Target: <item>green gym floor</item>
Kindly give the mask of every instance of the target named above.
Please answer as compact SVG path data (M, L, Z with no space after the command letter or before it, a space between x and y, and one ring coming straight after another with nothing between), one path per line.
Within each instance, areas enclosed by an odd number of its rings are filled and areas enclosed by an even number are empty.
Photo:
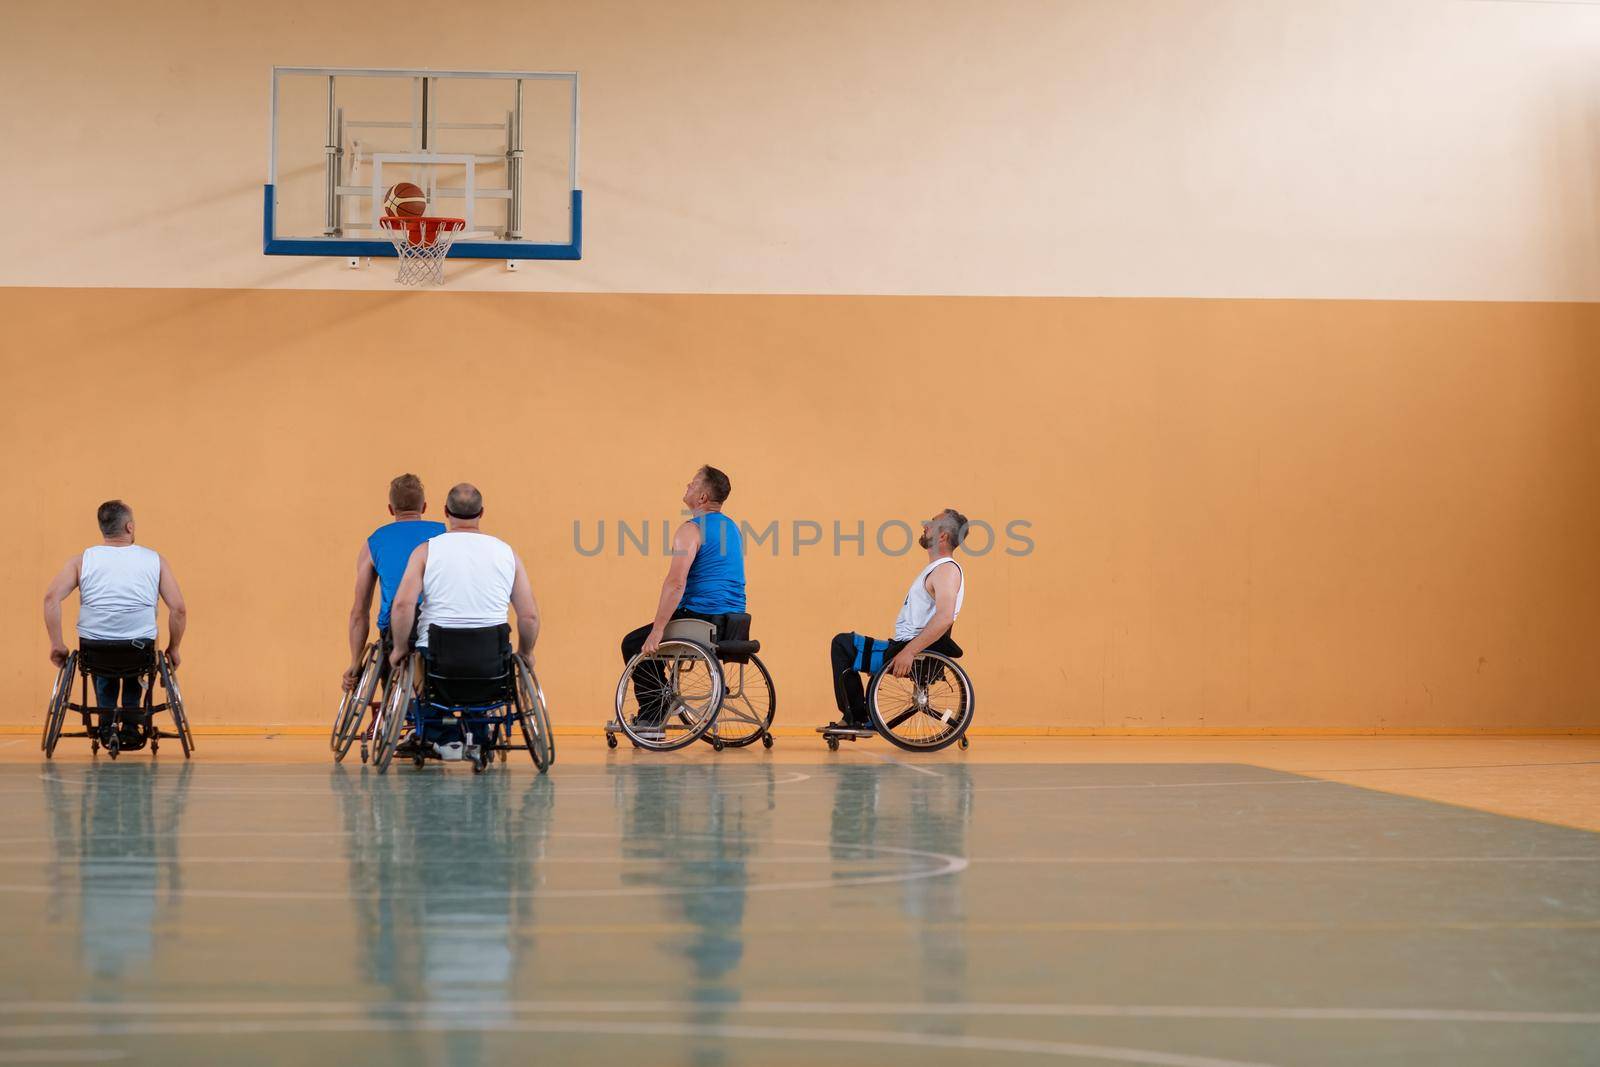
M1207 762L1203 743L1178 760L1159 744L1109 760L1091 744L1012 746L1013 763L954 755L917 761L875 742L830 755L813 742L783 737L778 750L668 757L606 752L586 737L544 778L518 760L478 777L464 767L398 765L389 775L302 759L208 755L205 736L193 762L134 752L113 763L75 752L46 764L27 740L4 750L0 928L6 953L0 1004L0 1063L282 1064L993 1064L1055 1061L1207 1067L1265 1064L1527 1065L1600 1063L1600 834L1226 757ZM1548 760L1547 766L1595 770L1592 740ZM1519 755L1478 748L1481 779L1514 764ZM1238 743L1209 751L1248 756Z

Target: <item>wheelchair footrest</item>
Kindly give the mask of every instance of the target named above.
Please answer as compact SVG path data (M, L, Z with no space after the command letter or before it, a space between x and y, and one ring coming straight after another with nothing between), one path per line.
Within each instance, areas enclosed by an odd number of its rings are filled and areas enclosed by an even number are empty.
M871 727L855 728L840 728L824 726L816 728L816 732L827 737L877 737L877 731Z

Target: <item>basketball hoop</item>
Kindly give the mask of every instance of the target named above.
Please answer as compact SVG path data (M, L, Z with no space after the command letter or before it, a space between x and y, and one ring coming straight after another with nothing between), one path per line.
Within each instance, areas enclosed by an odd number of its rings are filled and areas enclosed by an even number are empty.
M443 265L457 234L465 230L465 219L457 218L395 215L379 217L378 222L391 239L398 256L397 282L413 286L436 285L443 283Z

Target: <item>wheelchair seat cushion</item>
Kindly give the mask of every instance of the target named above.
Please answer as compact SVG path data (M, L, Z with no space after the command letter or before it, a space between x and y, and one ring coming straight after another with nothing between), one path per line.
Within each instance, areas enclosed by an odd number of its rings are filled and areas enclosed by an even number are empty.
M436 702L451 705L486 703L504 698L510 692L512 673L509 624L495 626L457 629L430 626L426 658L426 676L430 692Z
M155 665L156 643L151 640L117 641L101 641L79 638L79 659L83 669L96 676L110 678L136 677L152 671Z

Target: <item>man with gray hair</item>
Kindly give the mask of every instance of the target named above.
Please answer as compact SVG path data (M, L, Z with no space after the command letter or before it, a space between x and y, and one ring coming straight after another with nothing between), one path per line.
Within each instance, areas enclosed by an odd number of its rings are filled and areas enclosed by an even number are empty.
M538 608L524 564L508 544L479 529L485 506L480 491L468 482L452 487L444 507L448 530L422 543L413 551L392 602L390 617L393 640L391 667L399 669L411 651L414 625L416 649L427 658L430 629L473 629L506 624L509 607L517 617L517 654L530 664L539 629ZM442 759L457 760L474 756L475 741L457 728L440 728L424 739Z
M860 674L873 674L888 660L890 673L898 677L909 677L915 657L926 649L949 654L955 649L949 634L964 602L964 572L952 554L964 538L969 520L954 508L945 508L924 523L919 543L927 552L929 561L912 582L895 623L893 640L879 640L854 632L837 634L831 645L833 684L841 719L826 729L868 731L872 729Z
M169 636L166 654L173 670L180 664L179 650L186 628L187 610L176 579L165 557L135 543L135 524L131 508L119 499L101 504L96 515L103 541L69 560L48 586L43 603L44 622L50 642L50 662L59 668L70 654L63 637L61 604L77 588L81 597L77 628L81 648L153 648L158 639L157 600L167 603ZM102 742L110 729L114 708L135 709L142 705L143 691L140 677L106 678L94 677Z

